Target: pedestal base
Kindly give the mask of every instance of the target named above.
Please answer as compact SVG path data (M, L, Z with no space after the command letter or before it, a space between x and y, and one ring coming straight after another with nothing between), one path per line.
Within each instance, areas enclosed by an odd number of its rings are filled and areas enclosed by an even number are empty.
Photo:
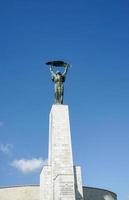
M71 137L70 129L69 116L68 106L66 105L53 105L50 113L49 124L49 151L48 166L45 166L42 171L40 177L40 200L82 200L83 198L82 185L81 176L81 172L80 167L74 167L73 164L72 152Z

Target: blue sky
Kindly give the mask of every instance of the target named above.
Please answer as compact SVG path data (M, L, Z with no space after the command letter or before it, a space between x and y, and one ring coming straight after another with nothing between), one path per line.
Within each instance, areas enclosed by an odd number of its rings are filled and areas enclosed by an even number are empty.
M65 85L65 92L64 103L69 105L73 148L74 162L82 167L83 185L109 189L117 193L119 200L129 200L129 93L129 0L110 0L106 1L100 0L82 0L78 1L68 0L63 1L55 0L11 0L1 0L0 7L0 94L0 186L27 184L39 184L39 170L35 171L36 166L41 166L47 158L48 140L48 116L54 100L53 87L48 69L44 63L47 61L55 59L62 59L72 64L72 66L69 71ZM31 169L32 164L35 168Z

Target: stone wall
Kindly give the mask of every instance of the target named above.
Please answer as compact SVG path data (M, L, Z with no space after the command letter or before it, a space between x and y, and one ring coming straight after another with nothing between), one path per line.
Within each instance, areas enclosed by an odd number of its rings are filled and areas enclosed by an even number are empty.
M6 187L0 188L0 200L39 200L39 194L40 192L39 185L31 185L29 186L22 186ZM83 187L84 199L85 200L117 200L117 198L116 194L110 191L102 189L89 187Z
M0 188L0 200L39 200L39 186L15 186L17 187L13 186L15 187L10 187Z

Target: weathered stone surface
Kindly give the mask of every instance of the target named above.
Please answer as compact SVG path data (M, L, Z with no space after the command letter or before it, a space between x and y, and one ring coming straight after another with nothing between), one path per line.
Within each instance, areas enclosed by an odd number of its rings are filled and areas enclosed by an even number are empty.
M20 186L8 187L4 187L0 188L0 200L40 200L40 189L39 185L27 185L25 186ZM110 191L103 189L87 187L83 187L84 200L103 200L108 198L109 199L108 197L113 198L115 200L117 200L117 198L116 194Z
M39 186L22 186L18 187L14 187L0 188L0 200L39 200L40 196L39 195Z
M80 166L74 166L74 171L75 185L76 199L77 200L82 200L83 198L83 192L82 181L81 170Z
M66 105L53 105L50 113L49 124L49 157L48 161L49 165L52 165L55 170L58 168L58 174L60 169L62 172L62 168L66 167L73 166L72 150L71 143L70 125L69 120L69 115L68 106Z
M42 171L40 175L40 199L46 199L44 200L50 199L48 200L52 199L53 194L52 193L53 189L52 188L52 173L51 175L52 171L52 167L50 166L44 166Z
M83 199L82 185L81 178L81 171L79 167L73 167L73 158L72 154L71 135L70 130L69 115L68 106L66 105L53 105L50 113L49 122L49 147L48 166L45 166L42 171L40 178L40 200L57 200L61 199L63 200L67 199L68 200ZM48 185L50 185L50 187L48 190Z

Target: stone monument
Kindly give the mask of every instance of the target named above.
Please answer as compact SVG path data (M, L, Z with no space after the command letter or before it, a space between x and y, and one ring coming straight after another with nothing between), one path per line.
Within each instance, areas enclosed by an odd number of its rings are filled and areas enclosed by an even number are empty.
M44 166L40 175L40 185L24 185L12 186L0 187L0 200L117 200L117 195L114 193L108 190L98 188L88 187L82 186L81 169L79 166L74 166L73 163L72 149L71 138L69 115L68 105L63 105L64 87L64 83L66 79L66 75L70 66L70 65L62 61L53 61L46 64L50 67L51 77L52 75L52 80L55 84L55 104L52 106L49 118L49 146L48 165ZM64 72L56 71L55 73L55 69L59 67L64 68Z
M63 84L65 80L67 71L70 65L61 61L54 61L46 63L50 66L50 70L52 74L52 79L55 83L55 103L52 107L49 118L49 146L48 165L43 167L40 177L40 200L83 200L83 193L81 173L81 168L78 166L74 166L73 163L72 147L71 140L70 124L69 119L69 112L68 105L63 105L63 99L64 89ZM66 70L62 73L57 71L56 74L53 70L53 67L64 67Z

